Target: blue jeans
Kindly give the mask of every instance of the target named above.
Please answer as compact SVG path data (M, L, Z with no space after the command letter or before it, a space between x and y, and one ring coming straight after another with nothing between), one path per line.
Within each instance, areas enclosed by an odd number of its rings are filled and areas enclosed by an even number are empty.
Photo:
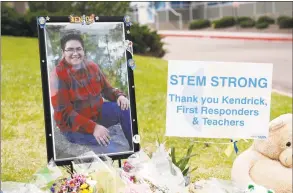
M122 128L123 132L119 129L108 130L111 138L110 145L106 146L99 145L97 141L93 135L89 134L74 132L66 132L62 133L67 139L69 141L73 143L77 143L81 145L88 145L92 147L94 152L99 153L107 153L125 151L133 149L131 125L130 114L130 110L123 110L118 106L116 102L104 102L102 108L100 121L99 119L98 124L102 125L107 128L114 125L120 124Z

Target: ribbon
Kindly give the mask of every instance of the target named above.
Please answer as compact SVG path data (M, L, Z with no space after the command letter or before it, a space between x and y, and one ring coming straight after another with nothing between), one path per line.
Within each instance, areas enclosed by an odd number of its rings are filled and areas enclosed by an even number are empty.
M133 57L133 45L132 41L126 40L125 39L123 45L124 43L124 47Z
M237 144L238 141L230 140L233 142L234 146L234 150L236 154L238 153L238 149Z
M133 59L129 59L128 62L128 66L133 70L134 70L136 65L135 64L135 63Z
M237 154L239 150L237 146L237 142L239 141L231 139L231 143L229 144L228 145L228 146L225 151L226 156L229 157L230 157L233 151L233 149L236 154Z
M126 25L127 26L131 26L132 24L130 20L130 17L129 16L125 16L124 18L124 22Z
M43 17L39 17L37 21L37 22L41 29L45 28L46 23L46 19Z
M229 157L230 157L233 151L233 149L236 154L237 154L239 150L237 146L237 142L240 140L243 140L245 142L249 142L245 139L231 139L230 142L220 142L204 141L198 141L194 140L191 142L196 143L212 144L216 144L227 145L227 147L225 151L224 152L228 158Z

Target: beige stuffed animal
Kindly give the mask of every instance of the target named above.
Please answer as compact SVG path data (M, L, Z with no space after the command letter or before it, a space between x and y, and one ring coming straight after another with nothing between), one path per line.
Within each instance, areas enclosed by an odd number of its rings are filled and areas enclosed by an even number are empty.
M276 192L277 193L292 193L292 114L284 114L275 119L270 122L269 129L269 135L268 139L264 140L255 140L251 147L239 155L235 160L233 164L231 176L233 181L237 183L241 186L246 187L250 183L254 183L263 186Z

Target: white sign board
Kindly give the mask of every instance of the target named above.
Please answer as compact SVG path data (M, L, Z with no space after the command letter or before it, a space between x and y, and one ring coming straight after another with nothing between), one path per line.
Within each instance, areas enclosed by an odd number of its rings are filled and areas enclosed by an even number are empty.
M168 62L168 68L166 124L166 136L190 137L213 138L223 138L264 139L268 137L270 114L271 95L273 64L253 63L245 63L188 61L175 61L173 60Z

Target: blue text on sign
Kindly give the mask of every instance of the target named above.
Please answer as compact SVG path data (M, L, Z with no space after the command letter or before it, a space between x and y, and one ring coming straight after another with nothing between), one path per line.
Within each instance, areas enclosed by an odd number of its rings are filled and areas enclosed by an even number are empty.
M268 86L267 79L265 78L254 78L238 77L212 76L210 80L210 85L214 87L238 87L242 88L246 87L259 88L267 88ZM206 76L198 76L178 75L171 75L170 78L170 84L173 85L178 85L199 86L206 86L207 84L207 80Z

